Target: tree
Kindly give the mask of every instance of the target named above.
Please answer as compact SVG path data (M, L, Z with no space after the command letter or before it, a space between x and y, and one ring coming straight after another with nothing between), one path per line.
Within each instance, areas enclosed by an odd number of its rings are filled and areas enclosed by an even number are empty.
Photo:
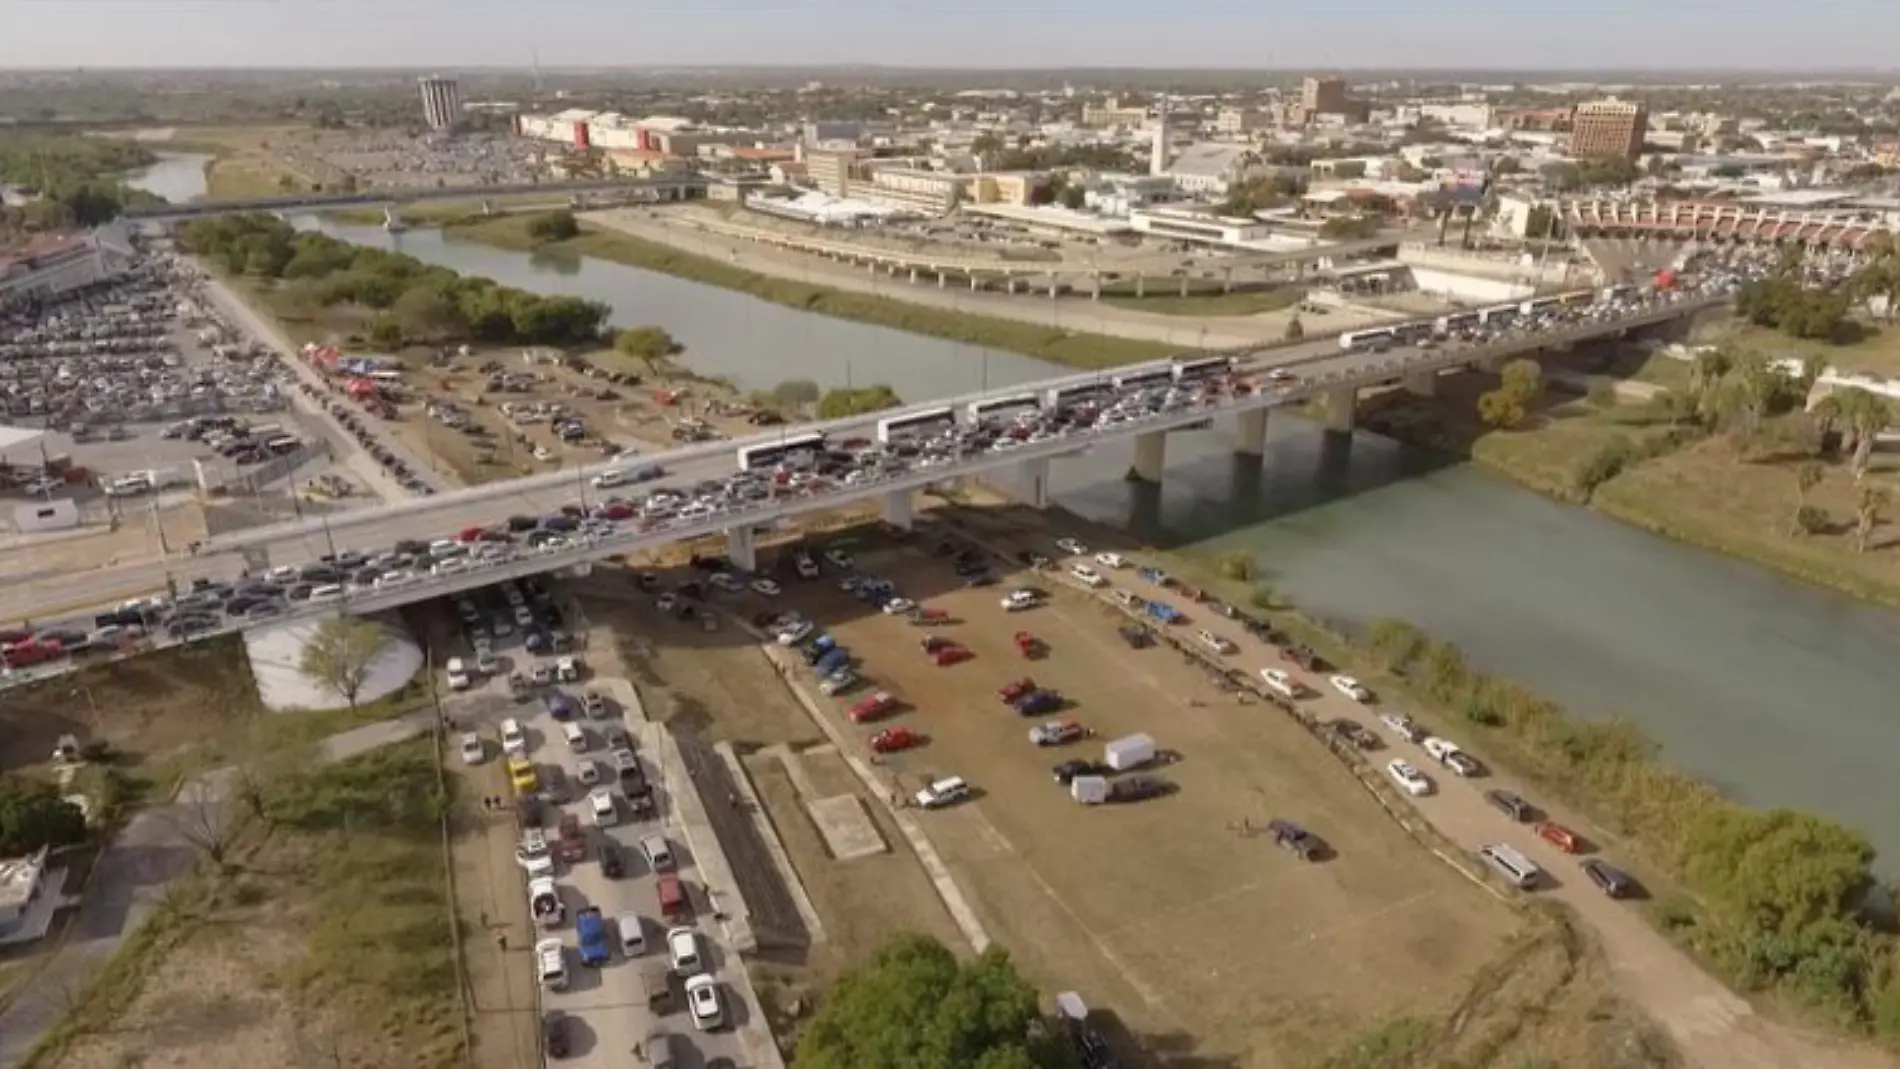
M684 352L684 346L678 342L665 330L656 326L643 326L620 331L615 338L614 347L617 352L642 361L650 374L657 375L666 361Z
M1835 393L1839 398L1839 409L1847 427L1852 446L1847 446L1851 455L1850 465L1856 482L1862 481L1869 470L1872 454L1878 435L1892 424L1893 413L1883 398L1859 387L1850 387Z
M1501 387L1508 392L1522 405L1527 406L1536 401L1541 394L1543 386L1541 366L1534 359L1522 358L1504 365L1501 371Z
M1883 521L1883 511L1890 502L1890 495L1885 488L1864 484L1860 489L1856 512L1856 551L1862 553L1866 552L1873 534Z
M455 303L440 287L425 283L404 291L391 306L390 312L401 326L404 334L420 339L441 339L458 333L466 326Z
M1481 393L1477 400L1477 413L1484 423L1495 428L1508 430L1520 426L1527 417L1528 413L1523 403L1508 389L1500 388Z
M1792 533L1798 536L1807 532L1812 526L1809 522L1809 508L1807 499L1810 492L1823 481L1825 471L1821 464L1811 461L1799 464L1795 470L1797 498L1793 514Z
M1304 339L1305 333L1303 323L1297 312L1288 321L1283 333L1284 339L1288 342L1298 342Z
M167 813L168 821L177 832L206 859L221 870L230 868L230 851L240 830L241 812L225 794L226 782L214 773L186 782Z
M801 413L815 405L820 401L822 394L820 387L813 381L808 379L795 379L782 382L773 387L769 395L774 406L796 413Z
M356 708L359 695L368 678L372 665L388 644L389 636L383 626L351 615L324 619L306 645L299 664L299 671L313 681L343 698L352 711Z
M872 962L842 976L800 1034L793 1062L794 1069L1034 1069L1064 1065L1068 1050L1031 1039L1031 1025L1040 1019L1036 990L1016 969L1005 952L994 947L964 964L938 941L918 933L896 936L878 951Z
M1241 582L1253 582L1258 576L1258 563L1252 555L1244 552L1237 552L1223 555L1219 563L1220 572L1223 578Z
M1371 238L1377 234L1380 226L1379 221L1376 217L1359 215L1329 217L1321 226L1319 231L1322 237L1341 240L1353 240Z
M866 414L901 406L902 401L890 386L885 384L876 384L863 388L844 388L827 391L818 402L817 417L822 420L830 420Z
M1059 200L1063 207L1075 211L1082 211L1087 205L1087 190L1081 186L1073 185L1067 185L1061 191Z
M16 856L36 851L43 847L61 847L83 842L87 833L84 813L51 783L9 778L0 780L0 856Z
M1782 809L1762 812L1735 806L1711 807L1691 825L1686 841L1685 874L1731 921L1747 932L1799 937L1818 926L1851 916L1874 883L1869 867L1875 852L1862 834L1818 817Z

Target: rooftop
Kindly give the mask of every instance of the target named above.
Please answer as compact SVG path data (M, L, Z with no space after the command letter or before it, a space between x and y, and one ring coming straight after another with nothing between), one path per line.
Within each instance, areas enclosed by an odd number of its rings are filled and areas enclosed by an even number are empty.
M0 455L10 450L33 445L44 436L45 430L34 428L0 426Z
M15 911L24 906L33 896L42 877L47 853L43 849L35 854L27 857L0 860L0 910Z

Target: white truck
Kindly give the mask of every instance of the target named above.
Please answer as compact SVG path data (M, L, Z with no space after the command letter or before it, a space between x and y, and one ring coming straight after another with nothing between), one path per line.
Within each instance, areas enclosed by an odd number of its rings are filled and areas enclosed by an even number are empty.
M1153 761L1158 753L1155 742L1150 735L1143 733L1123 737L1108 742L1105 747L1104 762L1112 769L1119 772L1141 767Z
M531 913L537 925L545 929L551 929L560 925L565 918L565 908L554 880L550 875L530 880L528 885Z

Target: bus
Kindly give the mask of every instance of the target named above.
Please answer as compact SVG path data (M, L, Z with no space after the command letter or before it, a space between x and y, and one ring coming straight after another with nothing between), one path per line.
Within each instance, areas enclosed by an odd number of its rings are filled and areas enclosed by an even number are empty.
M811 457L825 449L827 438L821 431L790 435L776 440L740 447L737 452L738 465L743 471L774 467L796 456Z
M1396 339L1396 330L1392 327L1378 327L1346 332L1339 335L1340 348L1345 351L1352 351L1362 349L1372 349L1376 350L1390 346Z
M1223 356L1191 360L1175 360L1172 368L1173 376L1176 381L1190 381L1217 375L1230 374L1238 365L1238 359L1230 356Z
M1171 361L1154 364L1142 365L1127 369L1113 376L1111 380L1115 389L1121 391L1171 383L1174 379L1174 363Z
M1478 321L1481 325L1492 326L1503 324L1518 314L1519 306L1515 304L1504 304L1481 309L1478 313Z
M1524 300L1519 306L1518 313L1526 317L1557 308L1561 303L1561 298L1554 296Z
M1108 392L1108 383L1104 381L1092 381L1076 385L1051 388L1045 392L1043 400L1048 408L1058 409L1099 399Z
M876 437L878 442L888 445L893 442L917 436L926 436L940 429L946 429L955 424L955 410L949 407L942 407L881 419L876 426Z
M1440 335L1449 336L1455 332L1464 330L1477 325L1479 321L1477 312L1457 312L1438 317L1435 323L1436 332Z
M1602 302L1606 303L1618 300L1628 300L1636 295L1636 286L1627 284L1619 284L1604 288L1600 293L1598 299Z
M1013 410L1041 408L1041 400L1036 394L1021 394L970 403L967 407L968 418L974 423L989 417L1003 414Z

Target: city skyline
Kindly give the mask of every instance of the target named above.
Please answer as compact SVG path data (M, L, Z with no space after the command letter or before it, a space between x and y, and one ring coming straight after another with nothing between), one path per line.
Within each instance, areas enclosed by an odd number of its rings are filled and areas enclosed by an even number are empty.
M1161 9L1026 0L1018 4L941 9L911 0L808 0L731 0L634 11L605 0L399 0L395 4L350 0L0 0L0 69L348 68L526 69L535 53L543 67L872 66L971 69L1113 68L1328 69L1894 71L1891 36L1900 31L1900 6L1868 0L1842 0L1789 17L1786 8L1735 8L1704 0L1552 4L1533 10L1495 0L1448 0L1430 7L1346 1L1318 9L1265 11L1209 0L1185 0Z

